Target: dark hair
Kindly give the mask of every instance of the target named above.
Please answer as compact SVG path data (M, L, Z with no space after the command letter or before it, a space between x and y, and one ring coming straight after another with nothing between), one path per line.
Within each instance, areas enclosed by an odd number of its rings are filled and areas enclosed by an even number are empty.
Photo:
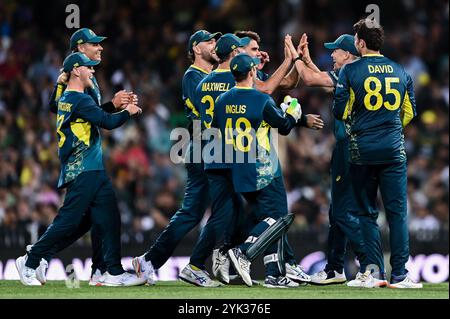
M244 37L248 37L254 40L258 43L262 42L261 41L261 39L257 32L251 31L235 31L235 35L241 38Z
M384 41L384 31L382 26L375 20L362 19L358 21L358 22L354 24L353 28L359 39L361 39L365 41L367 48L371 50L378 51L382 48Z
M233 49L233 51L224 56L220 55L216 52L216 53L219 58L219 64L221 64L225 62L231 58L231 54L235 51Z
M244 73L240 72L234 72L233 70L231 71L234 77L236 82L240 82L246 79L250 71L249 69L249 71Z

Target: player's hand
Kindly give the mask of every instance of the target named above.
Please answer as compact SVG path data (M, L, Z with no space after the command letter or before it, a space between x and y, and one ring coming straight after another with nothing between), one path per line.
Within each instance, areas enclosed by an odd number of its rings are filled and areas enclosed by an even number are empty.
M297 58L300 55L297 52L297 51L293 44L292 39L290 35L288 35L288 38L286 40L286 44L288 47L291 53L292 58L293 60Z
M288 42L290 38L290 35L286 35L285 37L284 44L284 51L285 61L287 61L291 62L293 58L292 57L292 53L290 49L289 50L289 46Z
M305 115L306 119L306 126L311 129L319 130L323 128L324 127L324 123L323 121L318 114L307 114Z
M130 92L129 95L129 103L131 103L137 105L139 104L139 100L137 95L132 92Z
M113 103L115 108L118 109L124 108L121 106L125 106L130 103L131 103L129 100L129 93L123 89L115 94L112 100L112 104Z
M307 35L304 33L301 38L300 41L299 45L297 48L297 52L301 52L302 57L302 61L306 64L308 64L312 61L310 55L309 51Z
M60 84L67 84L68 78L68 73L64 72L63 72L58 76L57 81L57 83Z
M127 92L128 96L128 99L126 103L122 104L118 107L116 107L116 109L121 110L125 109L128 104L133 104L137 105L139 104L139 100L137 95L132 92Z
M286 114L287 114L291 115L297 122L301 117L302 113L302 109L300 104L297 99L298 98L293 98L288 95L288 96L285 97L281 106L282 109L285 109Z
M127 104L125 110L128 111L131 116L142 113L142 109L137 106L137 105L130 103L131 104Z
M260 51L261 56L260 58L261 62L258 66L258 70L264 69L262 68L264 67L266 63L270 62L270 58L268 53L264 51Z

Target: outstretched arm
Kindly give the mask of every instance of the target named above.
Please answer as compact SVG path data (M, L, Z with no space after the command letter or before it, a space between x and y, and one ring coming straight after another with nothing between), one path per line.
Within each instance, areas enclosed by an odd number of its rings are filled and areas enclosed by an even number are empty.
M104 111L96 105L92 98L85 98L79 102L76 108L75 117L83 119L95 125L106 129L111 130L120 126L128 120L130 116L141 112L141 109L134 105L130 104L123 110L117 113L110 114Z
M307 39L307 35L303 34L301 38L300 42L297 48L297 53L302 57L302 61L296 61L295 66L299 74L299 77L307 87L308 86L334 87L334 84L327 72L322 71L315 65L310 56L309 51Z
M288 47L288 41L290 40L290 36L286 35L284 43L284 48L285 58L283 62L280 66L268 80L264 81L256 80L255 83L255 88L259 91L264 93L271 94L278 88L281 82L288 72L292 62L292 56L291 52Z

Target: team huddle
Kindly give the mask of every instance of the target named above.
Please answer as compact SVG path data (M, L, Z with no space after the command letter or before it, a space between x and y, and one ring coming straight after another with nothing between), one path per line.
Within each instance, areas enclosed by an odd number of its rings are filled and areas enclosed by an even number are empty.
M102 104L100 89L94 75L94 66L100 64L103 38L86 28L75 31L70 40L71 54L64 59L63 67L50 100L50 108L57 116L58 155L62 164L58 188L67 188L64 202L53 222L35 244L28 246L26 254L15 260L22 284L38 286L45 284L49 259L90 231L93 251L90 286L134 286L155 284L155 272L169 259L184 236L200 223L207 208L211 206L211 213L193 249L189 263L178 275L181 280L200 287L218 287L240 281L249 286L259 283L251 278L251 264L262 255L265 269L264 288L294 288L307 284L324 285L345 283L344 258L348 242L359 262L359 273L346 284L351 287L421 288L422 284L411 281L405 265L409 257L407 218L407 169L403 129L417 113L412 80L400 65L380 54L384 39L384 29L374 21L362 19L354 25L354 36L346 34L323 46L331 51L334 64L333 70L322 71L314 64L309 53L307 35L303 34L296 48L289 34L284 37L284 60L272 75L262 70L270 60L269 54L259 49L261 39L257 33L249 31L222 34L199 30L189 38L188 55L192 63L182 78L182 95L191 137L182 154L187 172L184 202L147 252L131 260L135 273L127 273L121 265L120 230L120 215L112 185L103 165L100 128L111 130L120 126L133 116L143 112L138 106L138 98L133 92L119 91L110 102ZM298 263L286 234L295 216L289 212L282 170L277 154L276 134L287 135L296 127L318 130L325 126L318 114L303 114L299 101L287 95L279 106L270 95L277 90L292 90L300 85L320 87L333 95L333 130L336 140L331 161L331 201L329 213L330 224L326 268L309 276ZM392 277L387 280L377 220L378 212L376 203L378 188L381 194L390 231ZM206 262L212 256L212 276L206 271ZM195 135L195 125L201 126L203 139Z

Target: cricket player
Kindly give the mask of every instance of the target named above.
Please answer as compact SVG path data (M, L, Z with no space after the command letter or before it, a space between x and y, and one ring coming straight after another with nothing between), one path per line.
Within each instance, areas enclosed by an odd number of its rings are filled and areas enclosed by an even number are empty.
M422 284L413 282L408 275L405 265L409 257L409 239L407 221L407 163L403 129L417 113L412 80L401 65L380 54L384 39L384 31L377 21L362 19L354 25L355 35L355 46L361 55L361 59L345 65L341 70L336 88L333 110L337 119L344 120L349 126L349 146L350 176L358 206L359 220L366 252L367 271L348 284L368 288L387 286L394 288L421 288ZM389 227L392 272L389 286L386 280L380 234L377 223L378 212L376 201L378 188L381 194Z
M90 230L91 230L91 239L93 254L92 259L91 274L89 285L94 286L100 283L102 276L106 271L106 264L104 263L103 256L102 244L99 230L97 226L92 227L92 223L89 210L84 214L82 222L79 227L78 231L74 232L72 236L66 237L60 241L43 257L37 270L40 278L45 278L45 272L48 267L48 263L55 254L69 246ZM91 30L87 28L83 28L74 32L70 39L70 49L74 52L80 52L84 54L91 60L101 62L103 48L100 44L107 38L102 36L98 36ZM94 86L86 88L85 93L91 96L98 106L108 113L112 113L120 110L130 102L137 104L137 97L131 92L127 92L123 90L116 93L112 101L102 104L101 101L101 94L99 86L94 75L91 80ZM51 112L57 114L57 102L66 88L68 73L62 72L58 79L49 102ZM30 244L27 249L32 248Z
M233 192L227 192L231 183L231 177L226 174L222 174L218 169L230 168L232 164L227 164L224 160L218 163L210 161L203 156L204 168L209 184L209 190L211 202L211 215L206 224L202 229L201 233L192 253L189 264L180 272L179 278L184 281L202 287L218 287L220 284L212 279L206 270L206 260L212 252L216 244L222 237L225 226L229 224L234 210L241 210L244 205L239 195ZM215 69L200 82L196 89L196 99L194 103L199 111L202 129L210 129L214 114L214 108L215 102L220 94L227 91L235 85L235 81L230 69L230 60L239 53L242 47L248 44L249 38L240 38L230 33L221 36L216 42L215 51L219 61L218 67ZM219 142L218 148L222 145Z
M110 286L132 286L144 284L146 282L135 275L124 272L121 263L120 232L120 215L111 181L106 174L103 163L100 132L99 127L111 130L122 125L133 115L141 113L141 109L133 104L129 103L123 111L113 114L105 113L88 94L84 93L86 89L93 86L92 78L94 71L92 67L99 64L99 61L91 60L81 52L71 53L63 62L63 71L70 74L66 90L58 101L57 125L58 145L58 155L61 162L61 170L58 184L58 188L67 188L64 202L53 222L46 231L32 247L27 254L27 259L23 256L16 259L16 265L21 281L24 285L37 286L45 282L36 271L42 258L48 254L58 242L78 231L80 225L83 221L83 216L88 210L93 224L98 227L101 235L103 254L103 259L106 265L106 270L101 285Z
M280 218L287 215L287 200L278 159L271 141L271 136L268 127L277 128L281 134L287 135L301 117L301 108L299 104L287 110L286 117L269 95L254 89L257 72L257 66L261 61L257 58L252 58L248 54L240 53L231 60L230 68L236 82L236 86L228 91L220 95L216 103L214 118L223 138L224 143L233 147L235 156L231 171L234 191L242 194L251 206L259 222L255 225L244 243L227 251L231 262L248 287L253 284L250 275L250 262L245 255L246 251L255 243L260 235ZM281 273L278 266L277 245L273 243L264 253L264 261L266 269L265 287L297 287L298 283L292 281ZM252 146L257 152L255 162L250 161ZM285 55L291 58L289 49L285 45ZM238 163L237 158L243 158L244 162Z
M233 191L231 175L229 170L233 164L226 161L224 154L220 161L205 160L205 155L213 159L214 155L203 152L205 170L208 177L211 200L212 213L207 223L203 228L188 265L182 271L179 276L182 280L198 286L205 287L217 286L216 282L212 281L206 270L205 263L217 242L221 240L230 227L234 213L243 214L243 205L240 196ZM220 94L227 91L235 85L235 80L230 69L230 60L249 44L250 38L246 37L240 38L230 33L222 36L216 43L216 53L219 59L219 66L200 82L197 88L197 100L195 104L199 107L203 129L210 130L214 117L214 104ZM226 252L220 253L215 252L214 265L230 262L222 259ZM224 283L230 283L227 275L221 277L214 267L213 270L215 276ZM285 64L292 63L292 57L288 54L285 58ZM226 151L218 138L219 142L216 146L222 149L222 153ZM304 280L305 274L301 276L296 273L295 278ZM291 39L288 35L285 39L285 47ZM203 150L210 150L213 141ZM270 85L280 85L278 81Z
M196 163L193 162L193 143L195 142L192 138L193 126L193 122L200 120L200 114L198 108L194 104L196 100L196 89L200 81L210 73L217 61L215 50L216 39L220 37L222 33L211 33L205 30L199 30L190 36L188 47L188 55L193 63L187 70L184 75L182 82L183 99L185 108L185 113L190 122L189 127L191 134L191 138L186 157L187 180L184 199L182 206L171 219L169 224L159 236L155 242L145 254L134 258L132 262L134 269L139 276L147 279L148 284L154 284L154 270L159 268L167 261L182 238L197 225L199 224L209 203L209 186L207 177L204 171L202 162Z
M333 130L336 141L331 160L331 202L329 212L329 224L327 258L325 269L316 273L311 276L311 283L319 285L340 284L346 281L344 270L344 257L348 240L360 263L360 274L364 273L366 269L364 247L358 219L356 202L350 181L348 155L348 140L344 122L335 119ZM327 90L329 88L335 89L341 67L357 60L359 54L354 45L354 36L347 34L342 35L333 42L323 44L326 48L332 51L331 56L334 62L334 69L328 72L322 71L315 65L309 54L306 34L302 35L299 47L303 62L296 64L302 82L308 86L320 86Z
M230 273L230 262L226 252L232 247L246 239L249 232L259 221L254 218L254 214L243 214L241 209L235 209L233 219L225 237L225 242L223 246L213 251L213 275L223 283L227 284L234 275ZM289 48L283 62L273 76L271 77L258 69L255 84L255 88L264 93L268 88L272 92L282 86L286 87L286 78L290 76L285 74L289 68L285 68L288 64L290 67L298 55L292 43L291 37L288 34L285 38L285 48ZM309 277L297 263L292 249L287 240L285 244L286 256L286 266L287 276L293 280L302 283L311 281ZM268 54L259 52L259 36L255 32L249 31L239 31L234 34L239 34L246 40L241 50L247 53L252 57L268 56ZM311 114L301 115L300 125L308 126L308 120L312 128L318 129L323 127L323 123L321 119ZM205 165L205 168L210 169L217 168L215 164ZM225 186L222 191L224 197L228 195ZM261 59L258 67L264 64ZM230 70L227 77L232 77ZM297 74L297 70L289 74ZM218 180L213 183L219 185ZM297 83L298 79L291 81ZM276 87L271 87L276 83ZM220 168L224 168L223 163ZM227 66L229 70L229 62Z

